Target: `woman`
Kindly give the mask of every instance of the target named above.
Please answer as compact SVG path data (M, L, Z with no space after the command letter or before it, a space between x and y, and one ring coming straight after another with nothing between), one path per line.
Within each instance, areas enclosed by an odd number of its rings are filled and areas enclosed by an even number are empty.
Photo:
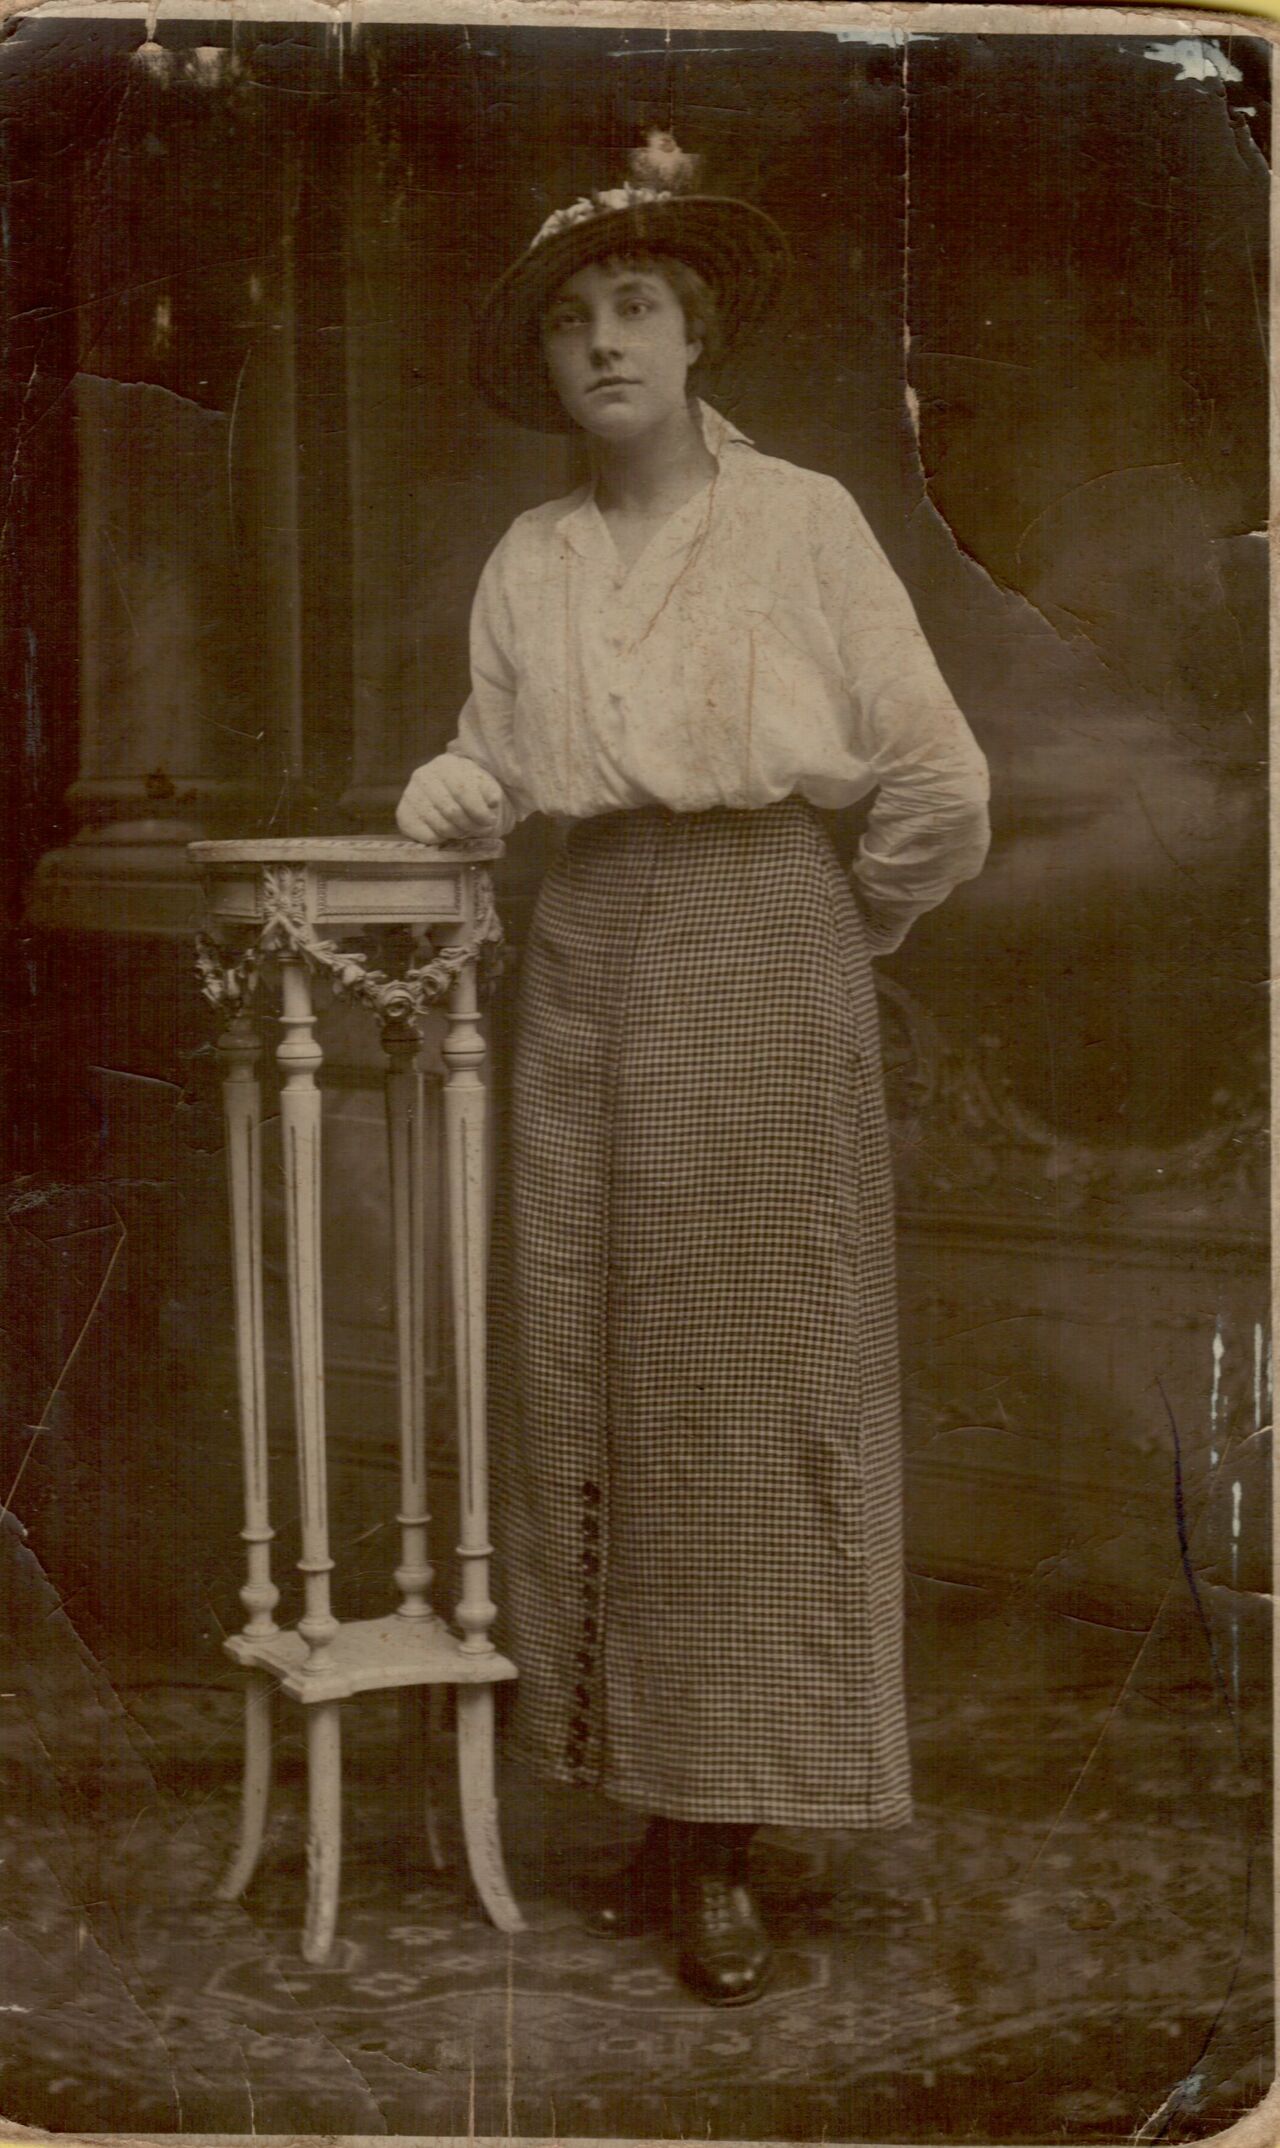
M781 233L749 204L672 189L674 145L656 141L632 184L558 212L488 297L473 343L474 382L493 407L522 424L583 434L593 475L577 492L518 517L484 569L472 618L473 689L451 747L412 776L398 812L402 830L429 843L504 831L533 810L567 822L565 849L543 883L526 952L512 1090L509 1272L493 1296L507 1339L498 1354L494 1473L505 1601L519 1666L514 1750L549 1778L592 1785L651 1824L605 1922L617 1930L671 1920L683 1983L711 2004L745 2004L765 1988L770 1951L746 1881L754 1826L891 1827L910 1817L901 1660L900 1470L890 1180L870 957L898 946L911 921L980 867L987 843L985 764L935 665L904 592L851 498L833 479L768 458L690 391L690 370L740 342L772 302L786 259ZM842 807L877 792L848 884L814 809Z

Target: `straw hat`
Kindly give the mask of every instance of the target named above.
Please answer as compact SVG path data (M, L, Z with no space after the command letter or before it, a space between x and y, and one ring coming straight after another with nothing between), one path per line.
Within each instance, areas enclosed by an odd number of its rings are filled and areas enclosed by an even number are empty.
M740 344L761 322L777 296L789 258L785 237L771 218L742 200L692 192L697 160L680 151L670 135L653 134L646 149L631 154L632 179L622 186L586 196L549 216L530 245L489 291L473 333L470 359L473 385L489 406L523 426L547 433L574 429L551 385L542 352L540 323L551 300L566 281L589 263L615 255L669 253L701 275L716 296L724 355Z

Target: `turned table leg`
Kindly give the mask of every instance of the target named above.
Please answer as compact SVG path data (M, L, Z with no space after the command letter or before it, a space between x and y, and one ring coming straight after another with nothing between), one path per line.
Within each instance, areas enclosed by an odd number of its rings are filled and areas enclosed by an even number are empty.
M420 1040L415 1025L394 1019L383 1024L382 1041L388 1064L385 1085L390 1187L390 1213L398 1380L401 1560L394 1577L401 1595L400 1615L424 1620L432 1615L427 1593L433 1577L428 1555L425 1437L424 1264L425 1243L424 1120L421 1077L416 1063Z
M323 1057L315 1036L309 977L301 960L281 961L283 1037L276 1054L283 1078L280 1111L285 1197L287 1271L294 1403L300 1493L304 1611L297 1628L308 1649L303 1680L328 1670L339 1625L331 1609L323 1373L320 1199L321 1096L315 1079ZM308 1909L303 1947L308 1961L322 1961L332 1940L339 1883L341 1830L339 1703L306 1702L310 1809Z
M239 1593L248 1618L244 1632L251 1637L274 1634L278 1591L271 1579L269 1507L262 1268L261 1191L261 1095L257 1072L260 1043L253 1017L243 1008L237 1011L218 1040L226 1126L238 1388L246 1523L241 1533L247 1548L247 1578ZM260 1854L269 1802L272 1766L271 1680L257 1673L249 1678L245 1701L245 1744L239 1839L231 1862L216 1891L221 1899L235 1899L250 1882Z
M315 1037L308 973L300 960L282 960L282 1038L276 1057L285 1081L279 1098L286 1216L286 1256L294 1403L301 1510L302 1559L297 1563L304 1578L305 1610L297 1628L308 1647L307 1673L325 1670L339 1626L330 1605L330 1577L333 1567L328 1534L321 1280L320 1181L321 1098L315 1077L323 1058Z
M486 1094L482 1074L485 1047L478 1017L476 965L467 962L452 986L447 1007L448 1029L442 1050L445 1064L444 1110L458 1418L461 1592L456 1614L464 1653L483 1656L494 1649L489 1630L495 1615L489 1584L485 1354L486 1174L485 1133ZM506 1877L498 1831L494 1771L494 1699L491 1685L459 1685L457 1693L459 1791L464 1835L471 1874L484 1907L499 1930L523 1930L523 1921Z
M427 1621L433 1617L429 1596L433 1573L429 1558L425 1423L426 1403L425 1321L426 1173L424 1096L418 1057L421 1040L415 1022L397 1014L382 1023L382 1043L387 1062L385 1089L388 1146L393 1283L398 1369L401 1558L394 1577L401 1596L400 1617ZM444 1863L438 1821L431 1794L426 1696L421 1690L402 1694L400 1716L402 1758L407 1782L423 1817L430 1860L437 1869Z

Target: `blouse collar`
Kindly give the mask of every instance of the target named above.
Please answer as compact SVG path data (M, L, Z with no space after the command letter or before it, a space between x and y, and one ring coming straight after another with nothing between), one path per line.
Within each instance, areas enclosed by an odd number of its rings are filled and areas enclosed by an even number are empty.
M563 513L558 519L561 532L579 552L589 549L602 526L595 497L595 482L592 478L565 500ZM704 443L719 466L725 449L729 445L753 446L750 439L712 406L699 399L696 406Z
M749 447L753 445L749 437L703 400L698 400L697 407L705 444L712 455L718 460L723 449L729 443L741 444Z

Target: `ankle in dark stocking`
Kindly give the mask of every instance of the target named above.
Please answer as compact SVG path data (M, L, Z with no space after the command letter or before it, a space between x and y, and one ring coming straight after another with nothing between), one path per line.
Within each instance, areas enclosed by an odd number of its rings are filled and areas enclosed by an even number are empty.
M669 1928L672 1911L672 1881L668 1824L663 1818L652 1819L637 1851L587 1911L584 1919L595 1932L621 1938Z

